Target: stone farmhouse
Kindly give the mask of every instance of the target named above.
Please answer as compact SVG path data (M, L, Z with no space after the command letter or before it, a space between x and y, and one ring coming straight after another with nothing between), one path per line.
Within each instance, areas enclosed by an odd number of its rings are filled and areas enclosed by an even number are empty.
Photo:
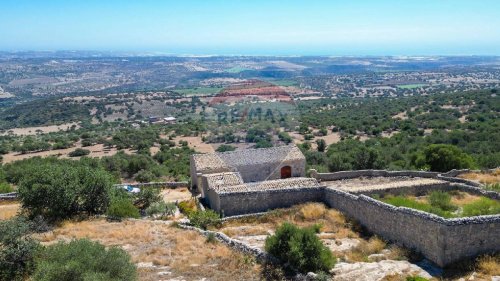
M203 154L193 154L190 159L191 179L191 188L197 190L210 207L216 211L223 212L227 202L221 201L220 197L230 193L237 193L262 190L287 189L292 189L311 186L318 186L317 180L309 178L304 178L305 174L305 158L301 151L294 145L259 149L249 149L237 151Z
M369 231L389 240L421 253L430 260L440 266L444 266L462 259L476 256L483 253L494 253L500 251L498 240L500 236L500 215L493 215L457 218L443 218L433 214L403 207L396 207L375 199L371 195L384 194L424 194L429 191L440 190L445 191L458 190L500 201L500 193L482 189L479 184L456 177L456 171L442 174L434 172L414 171L361 170L330 173L318 173L314 170L310 171L312 177L305 177L305 157L295 145L261 149L252 149L220 153L202 154L193 154L190 159L192 188L200 193L202 200L212 209L224 216L231 216L263 212L278 208L284 208L307 202L322 202L329 206L342 212L347 216L357 221Z

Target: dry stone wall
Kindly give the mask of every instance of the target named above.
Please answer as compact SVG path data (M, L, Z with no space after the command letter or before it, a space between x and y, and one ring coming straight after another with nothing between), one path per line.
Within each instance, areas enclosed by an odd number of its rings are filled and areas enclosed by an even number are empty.
M444 266L462 259L476 256L480 254L500 251L500 215L447 219L431 214L412 209L390 205L366 196L366 191L361 194L355 194L327 187L322 187L245 192L238 192L221 194L214 200L216 209L226 216L231 216L263 212L274 209L287 207L297 204L308 202L322 202L356 220L370 231L386 239L419 252L439 266ZM407 187L407 189L391 189L386 192L396 192L411 193L438 189L445 190L457 189L478 195L485 196L499 200L500 194L496 192L487 191L460 180L456 181L432 172L367 170L317 174L312 170L312 176L321 181L336 180L359 177L375 177L380 176L397 177L401 176L434 178L448 181L434 185ZM381 189L375 192L380 193Z
M318 180L325 181L329 181L345 179L349 179L361 177L393 177L406 176L411 177L432 178L436 178L440 174L436 172L418 171L398 171L376 170L362 170L348 171L344 171L329 173L318 173L314 170L311 170L311 176Z
M371 198L365 195L356 195L333 189L325 188L325 203L359 222L370 231L384 238L419 252L438 265L444 266L456 261L483 253L496 252L500 251L499 239L500 235L500 215L452 219L445 219L435 215L408 208L392 206Z

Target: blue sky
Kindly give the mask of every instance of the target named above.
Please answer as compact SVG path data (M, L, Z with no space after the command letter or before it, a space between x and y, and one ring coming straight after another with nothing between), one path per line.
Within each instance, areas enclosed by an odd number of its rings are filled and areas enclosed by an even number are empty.
M500 55L500 1L496 0L401 0L397 1L379 0L365 1L263 0L232 1L214 0L194 1L146 0L137 1L117 0L0 0L0 50L100 50L123 51L152 51L181 54L192 54L339 55Z

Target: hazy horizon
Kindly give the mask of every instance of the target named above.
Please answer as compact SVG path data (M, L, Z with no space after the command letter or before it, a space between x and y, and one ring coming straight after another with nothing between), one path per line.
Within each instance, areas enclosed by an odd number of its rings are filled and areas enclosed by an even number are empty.
M301 56L314 55L337 56L455 56L463 55L500 56L500 21L496 13L500 8L500 2L491 0L479 1L450 0L436 1L427 0L409 3L389 0L345 2L335 1L242 1L187 1L183 2L150 0L144 1L61 1L8 0L0 2L0 9L4 12L0 22L0 36L5 39L0 44L1 51L54 51L58 50L136 52L160 52L171 55L266 55Z

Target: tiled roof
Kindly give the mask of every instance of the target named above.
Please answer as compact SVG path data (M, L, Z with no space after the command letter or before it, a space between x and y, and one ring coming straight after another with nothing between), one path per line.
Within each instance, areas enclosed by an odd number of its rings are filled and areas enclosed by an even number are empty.
M228 186L243 184L243 181L240 175L240 173L236 172L227 172L223 173L217 173L204 175L207 179L208 184L207 188L210 189L217 189Z
M264 181L260 182L246 183L236 185L226 186L219 186L218 188L214 188L217 193L223 193L242 192L255 191L274 190L285 189L308 188L313 188L320 187L320 185L316 179L310 178L296 177L298 178L293 178L273 180Z
M206 173L211 171L215 171L219 172L224 171L230 171L232 170L230 166L215 153L209 153L207 154L194 154L192 155L195 163L196 168L198 172Z
M284 161L297 160L303 160L305 158L301 151L294 145L287 145L289 146L255 149L248 149L228 152L205 154L194 154L193 156L197 170L201 172L206 172L212 170L216 170L227 169L228 172L238 167L250 165L269 163L279 163Z

